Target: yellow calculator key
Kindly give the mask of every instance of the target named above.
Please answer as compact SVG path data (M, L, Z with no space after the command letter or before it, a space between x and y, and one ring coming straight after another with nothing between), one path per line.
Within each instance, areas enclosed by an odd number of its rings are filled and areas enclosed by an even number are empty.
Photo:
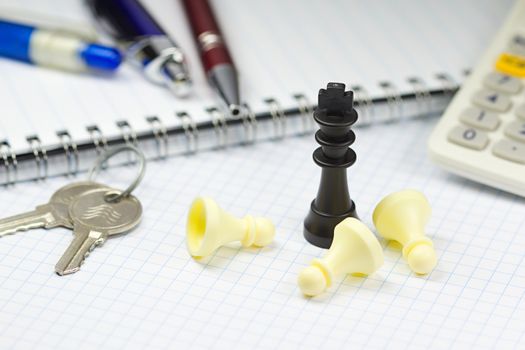
M496 63L496 69L500 72L517 77L525 77L525 57L510 54L506 53L502 53L499 57Z

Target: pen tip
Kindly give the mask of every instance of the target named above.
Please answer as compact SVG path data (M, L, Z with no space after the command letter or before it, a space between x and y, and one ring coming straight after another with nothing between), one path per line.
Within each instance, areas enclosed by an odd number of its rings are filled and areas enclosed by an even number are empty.
M230 112L233 117L237 117L241 114L242 110L242 107L239 105L235 104L231 104L229 107Z

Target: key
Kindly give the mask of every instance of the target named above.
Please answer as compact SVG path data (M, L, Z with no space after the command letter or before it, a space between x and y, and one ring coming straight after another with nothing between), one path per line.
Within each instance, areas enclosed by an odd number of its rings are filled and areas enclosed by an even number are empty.
M512 102L510 98L500 93L489 90L482 90L473 95L473 102L480 107L486 109L497 112L505 112L509 109L512 104Z
M514 121L510 123L509 123L505 130L505 135L513 139L522 143L525 143L525 122L521 121Z
M525 57L525 37L524 35L516 34L511 40L511 41L508 46L509 51L515 55Z
M69 204L79 195L89 190L106 187L97 183L89 181L71 183L59 189L53 194L48 203L36 207L35 210L3 219L0 220L0 237L18 232L36 228L44 228L48 229L60 226L72 229L73 225L69 217Z
M78 271L84 260L94 248L104 243L109 236L126 233L133 229L139 224L142 213L142 207L137 198L131 195L123 198L117 202L110 202L106 201L107 195L117 193L118 191L105 189L101 188L86 192L78 197L70 204L69 211L69 215L73 223L73 228L74 238L56 265L55 270L58 275L64 275L73 273Z
M523 120L525 120L525 104L522 104L516 108L516 115Z
M489 142L489 138L485 132L473 128L469 128L462 126L457 126L449 132L448 136L448 140L458 145L472 149L477 150L483 150Z
M493 148L493 153L497 156L505 159L511 161L518 163L525 164L525 145L520 143L505 139L498 142Z
M515 94L519 92L522 86L520 79L503 74L496 72L491 72L485 77L484 82L485 86L489 88L503 93L510 94Z
M475 127L486 130L492 131L496 129L500 125L500 120L497 114L490 112L474 107L470 107L461 114L459 119L466 124Z

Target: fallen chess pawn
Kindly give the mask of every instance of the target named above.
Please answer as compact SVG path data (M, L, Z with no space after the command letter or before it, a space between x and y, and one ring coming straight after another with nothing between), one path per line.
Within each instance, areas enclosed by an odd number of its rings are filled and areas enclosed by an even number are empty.
M348 218L339 223L335 228L333 242L327 254L321 259L314 259L309 267L305 268L298 276L298 283L301 290L306 296L316 296L322 293L332 284L332 280L338 275L349 274L360 276L369 275L375 272L378 268L382 266L384 259L382 248L374 234L370 231L368 227L357 219L353 218Z
M191 206L188 216L186 229L187 233L187 246L190 253L193 257L198 258L208 256L221 246L231 242L240 241L244 247L254 246L261 247L268 245L272 242L275 234L275 228L273 224L269 219L263 218L255 218L249 215L242 218L237 218L229 214L219 207L215 201L210 198L204 197L200 197L195 199Z
M403 247L402 252L403 256L407 261L410 268L415 272L419 274L429 274L437 264L437 260L432 241L424 235L424 228L430 217L431 209L429 202L421 192L413 190L405 190L390 194L382 200L376 207L373 214L373 222L378 232L382 237L399 242Z

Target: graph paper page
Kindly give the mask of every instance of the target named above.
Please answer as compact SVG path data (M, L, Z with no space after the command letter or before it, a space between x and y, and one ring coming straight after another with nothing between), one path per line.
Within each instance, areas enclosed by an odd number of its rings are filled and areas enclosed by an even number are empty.
M416 276L409 269L400 252L381 240L385 255L385 264L368 278L337 277L329 290L319 298L308 299L302 296L296 283L297 275L313 258L322 256L324 251L309 244L302 238L302 223L319 184L320 170L312 161L311 154L316 146L312 135L272 142L150 163L144 181L136 192L144 207L143 221L137 229L126 235L110 239L90 255L78 273L62 277L54 275L54 265L71 240L71 233L67 229L34 230L0 238L0 343L2 348L127 348L172 349L178 346L201 348L386 348L517 348L523 346L525 330L525 204L523 199L450 175L429 163L425 153L425 144L435 120L357 129L357 163L349 169L349 188L362 220L371 227L371 214L378 201L388 193L406 188L420 189L428 198L434 210L426 232L434 241L439 263L429 276ZM274 243L264 249L243 249L236 245L221 248L209 259L199 263L190 257L185 247L185 221L190 202L198 195L211 196L225 209L235 215L259 215L271 218L277 229ZM61 178L39 183L22 184L0 191L0 209L3 216L21 212L46 201L55 189L72 180ZM121 188L133 177L135 169L131 166L103 172L100 180Z

